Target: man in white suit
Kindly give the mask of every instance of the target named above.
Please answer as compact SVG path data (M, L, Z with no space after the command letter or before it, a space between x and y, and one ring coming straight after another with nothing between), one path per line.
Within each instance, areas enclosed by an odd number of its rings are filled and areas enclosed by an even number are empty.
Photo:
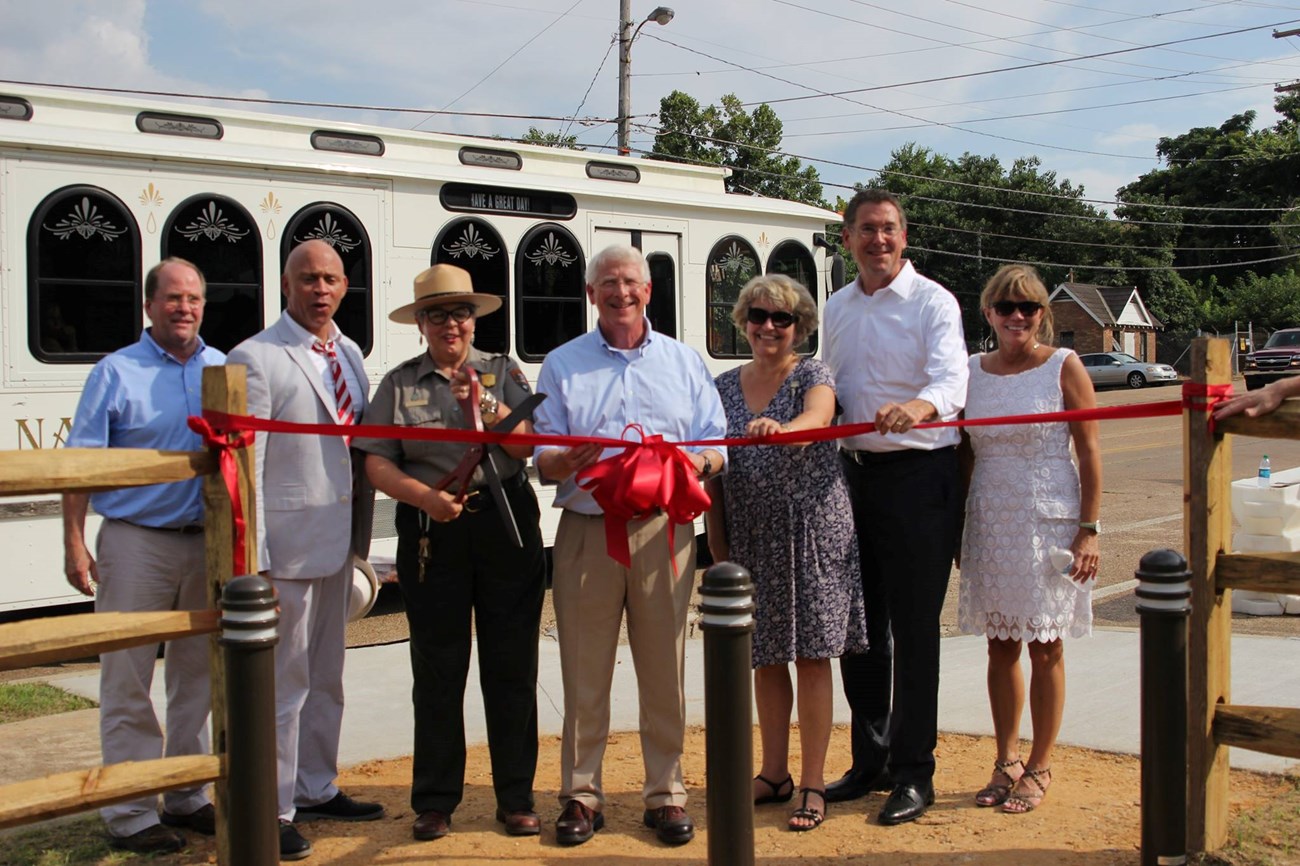
M367 555L374 497L361 472L355 470L345 437L258 433L256 444L258 567L277 589L280 609L279 641L275 651L278 795L281 859L296 860L310 855L311 845L297 830L293 822L322 818L357 821L378 819L384 814L381 804L356 802L336 787L338 749L344 702L342 681L346 616L353 554ZM367 404L368 384L359 347L339 330L333 319L348 287L341 258L327 242L313 239L295 248L287 258L281 285L288 304L279 321L234 348L227 362L247 366L248 414L277 421L350 424L359 422Z

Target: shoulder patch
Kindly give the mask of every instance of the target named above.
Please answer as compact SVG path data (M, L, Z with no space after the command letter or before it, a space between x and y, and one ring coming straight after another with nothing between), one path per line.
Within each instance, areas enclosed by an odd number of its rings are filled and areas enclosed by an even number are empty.
M527 378L523 371L520 368L516 367L510 371L511 378L525 391L531 392L531 387Z

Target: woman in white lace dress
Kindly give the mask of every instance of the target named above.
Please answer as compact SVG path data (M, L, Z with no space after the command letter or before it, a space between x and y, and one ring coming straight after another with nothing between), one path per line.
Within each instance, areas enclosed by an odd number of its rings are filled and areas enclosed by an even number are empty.
M967 427L966 467L971 470L960 566L959 625L964 632L987 636L989 651L987 680L998 755L990 783L975 796L977 804L1017 814L1039 806L1051 781L1051 757L1062 719L1065 689L1062 637L1089 636L1092 624L1090 588L1097 571L1101 468L1096 421ZM985 286L979 303L996 336L997 350L972 357L965 418L974 419L1091 408L1096 405L1092 385L1079 358L1071 350L1052 348L1052 324L1046 289L1033 268L1007 264ZM1027 644L1031 663L1029 702L1034 741L1026 761L1020 758L1019 728L1026 693L1019 663L1022 644ZM1053 547L1069 550L1074 560L1065 575L1054 566L1048 553ZM1072 441L1079 465L1070 458Z

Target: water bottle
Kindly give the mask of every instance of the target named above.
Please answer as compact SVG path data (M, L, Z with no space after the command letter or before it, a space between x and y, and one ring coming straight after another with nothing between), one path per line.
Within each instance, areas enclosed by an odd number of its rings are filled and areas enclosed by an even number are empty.
M1265 453L1260 460L1257 475L1257 486L1260 488L1269 488L1271 485L1271 466L1269 457Z

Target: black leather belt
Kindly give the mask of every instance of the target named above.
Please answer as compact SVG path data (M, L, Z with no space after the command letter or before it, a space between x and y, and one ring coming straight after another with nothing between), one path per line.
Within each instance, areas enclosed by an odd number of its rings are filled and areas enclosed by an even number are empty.
M840 454L848 460L862 466L887 463L916 458L942 453L955 448L954 444L933 449L906 448L880 452L863 450L841 449Z
M473 513L494 509L496 504L488 488L484 486L470 491L463 502L463 507L466 512ZM502 481L502 488L507 491L515 490L528 485L527 473L521 471L514 476Z
M163 527L149 526L118 518L113 518L117 521L138 528L157 531L177 533L184 535L193 535L202 534L205 528L203 524L189 524L181 526L171 527Z

